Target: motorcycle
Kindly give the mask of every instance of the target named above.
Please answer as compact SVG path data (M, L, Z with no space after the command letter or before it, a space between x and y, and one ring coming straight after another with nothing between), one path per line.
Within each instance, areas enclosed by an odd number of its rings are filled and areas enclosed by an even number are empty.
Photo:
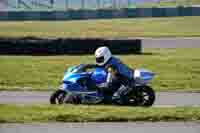
M62 84L59 89L54 92L53 93L50 97L50 103L53 104L62 104L66 103L71 104L113 104L112 97L113 93L115 92L111 90L113 89L107 89L110 91L101 91L98 86L101 86L102 83L105 83L108 72L103 68L95 68L91 70L86 69L84 64L79 65L70 67L64 75ZM155 75L154 73L145 69L136 69L134 71L135 87L133 88L129 88L127 93L125 95L122 100L123 100L121 105L136 106L152 106L155 100L155 91L148 85Z

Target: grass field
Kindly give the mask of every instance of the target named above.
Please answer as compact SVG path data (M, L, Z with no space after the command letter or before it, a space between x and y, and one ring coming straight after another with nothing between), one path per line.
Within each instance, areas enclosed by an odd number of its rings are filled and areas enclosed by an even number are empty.
M70 21L30 21L20 22L22 21L16 22L0 22L0 37L24 37L28 36L43 37L63 37L84 38L91 37L95 38L99 37L110 38L120 38L124 37L125 38L130 37L128 38L139 37L200 37L200 17L173 17L169 18L148 18L126 19L121 19L99 20L92 20Z
M125 107L103 106L77 106L69 105L61 106L39 105L0 105L1 110L0 111L0 123L19 123L42 122L106 122L117 122L122 121L126 122L131 121L195 121L200 120L200 107L188 107L166 108L141 108Z
M156 78L153 80L152 85L157 91L191 91L200 92L200 68L199 70L200 62L200 49L196 48L189 49L145 49L143 55L128 55L120 56L121 59L132 68L145 68L149 69L153 71L157 74ZM56 89L62 81L62 77L66 68L72 65L83 63L94 63L94 56L65 56L0 56L0 90L18 90L22 89L31 90L43 90Z

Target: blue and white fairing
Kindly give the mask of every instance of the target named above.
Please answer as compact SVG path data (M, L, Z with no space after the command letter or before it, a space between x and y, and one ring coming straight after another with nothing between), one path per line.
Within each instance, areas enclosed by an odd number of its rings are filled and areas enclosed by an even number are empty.
M83 87L77 83L78 79L89 76L87 74L83 74L77 73L66 72L63 79L63 84L62 89L70 91L85 91L88 89Z
M96 68L95 71L92 72L91 77L92 80L95 81L95 82L97 85L103 83L105 83L107 78L107 71L106 73L105 69L101 68Z
M88 90L88 88L81 86L78 82L79 79L84 78L88 78L92 79L93 83L94 81L96 85L106 82L107 73L106 72L103 68L97 68L93 70L95 71L89 72L84 72L83 69L84 66L82 65L78 65L80 66L74 66L69 68L67 72L64 74L63 83L62 89L69 91L76 92L87 92Z
M78 81L83 78L91 79L91 81L95 83L97 85L105 82L106 80L107 74L104 69L100 68L93 69L95 70L91 72L83 72L86 70L82 69L85 67L83 65L79 65L79 66L72 67L68 69L68 70L65 74L63 80L63 84L61 88L61 89L66 91L71 94L76 94L81 95L81 102L84 103L97 103L101 102L103 98L103 94L102 94L98 91L97 90L91 91L85 86L80 85L80 84Z
M92 80L97 86L102 83L106 83L107 73L104 68L95 68L93 71L89 72L85 72L84 67L84 65L77 65L79 66L74 66L69 68L67 72L65 74L63 80L63 84L62 89L67 91L76 92L89 92L88 88L80 85L78 82L80 79L84 78L88 78ZM134 78L136 82L137 85L144 85L148 84L154 77L156 75L152 72L148 70L144 69L138 69L134 70Z
M154 78L155 75L156 74L146 69L136 69L134 72L134 79L136 80L136 84L142 85L147 84Z

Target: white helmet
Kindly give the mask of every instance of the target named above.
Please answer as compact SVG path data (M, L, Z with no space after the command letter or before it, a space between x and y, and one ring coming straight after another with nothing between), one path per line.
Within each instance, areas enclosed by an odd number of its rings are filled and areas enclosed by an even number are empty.
M99 47L95 52L95 56L97 65L101 66L105 65L112 56L111 52L108 47Z

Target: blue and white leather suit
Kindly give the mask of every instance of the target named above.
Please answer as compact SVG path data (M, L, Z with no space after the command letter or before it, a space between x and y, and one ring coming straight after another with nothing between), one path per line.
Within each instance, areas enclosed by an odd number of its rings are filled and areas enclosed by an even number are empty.
M116 67L118 72L123 76L131 80L133 77L133 70L130 68L125 64L121 62L121 60L115 57L111 57L111 58L105 65L105 66L110 65L112 65Z
M120 100L124 94L130 86L134 81L133 77L134 71L129 67L125 64L121 62L121 60L115 57L111 57L109 61L103 66L106 68L108 68L106 67L111 65L116 67L114 68L116 68L118 72L123 78L120 78L120 82L122 83L114 94L112 98L114 100ZM106 85L112 88L113 82L113 81L115 78L110 74L108 74L107 81ZM122 81L123 79L124 81L124 82Z

